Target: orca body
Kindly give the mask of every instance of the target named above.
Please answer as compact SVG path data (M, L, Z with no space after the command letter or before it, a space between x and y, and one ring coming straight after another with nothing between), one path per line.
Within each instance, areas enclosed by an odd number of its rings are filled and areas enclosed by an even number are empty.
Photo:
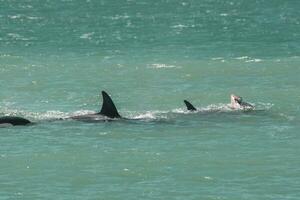
M253 110L254 108L254 106L249 103L243 101L243 98L239 96L237 96L233 94L231 94L231 108L234 109L250 110Z
M112 121L110 120L118 119L122 118L118 112L116 107L109 95L104 91L102 91L102 95L103 101L101 111L97 113L93 114L80 115L71 117L71 119L88 122L107 121Z
M3 126L11 125L14 126L27 125L31 123L30 121L26 119L21 117L9 116L3 116L5 117L0 117L0 125Z
M231 101L230 108L236 110L246 110L244 111L254 110L254 106L249 103L243 101L242 97L238 96L232 94L231 97ZM184 101L184 102L187 108L187 110L192 111L197 111L197 110L189 101L185 100Z

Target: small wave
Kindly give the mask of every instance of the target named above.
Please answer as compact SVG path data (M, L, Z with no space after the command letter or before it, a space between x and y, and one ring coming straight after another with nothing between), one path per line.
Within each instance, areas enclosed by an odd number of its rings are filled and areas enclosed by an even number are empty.
M171 26L171 28L178 29L190 28L194 28L196 26L194 24L190 25L179 24Z
M261 62L264 60L257 58L252 58L248 56L242 56L234 58L236 60L242 60L246 62L246 63L255 62Z
M260 59L252 59L244 61L248 63L251 62L262 62L264 60Z
M147 67L157 69L164 68L181 68L179 66L171 65L164 64L154 63L156 64L152 64Z
M26 41L30 41L36 39L34 38L30 37L32 38L27 38L17 33L9 33L6 35L14 40Z
M259 102L254 104L250 103L253 105L254 105L256 111L257 110L269 110L275 105L271 103L267 103Z
M129 112L125 113L125 116L130 119L148 120L162 119L166 119L167 118L166 114L169 112L165 111L161 111L155 110L157 111L148 111L140 113L141 112Z
M93 114L96 112L89 110L78 110L80 111L76 111L70 114L70 116L85 115L89 114Z
M291 116L284 113L280 113L279 115L284 118L290 121L296 120L295 119L296 117L295 116Z
M206 107L199 109L203 112L220 112L218 111L228 112L233 110L230 106L230 104L212 104L210 105L209 105Z
M214 61L219 60L223 60L225 58L221 57L215 57L213 58L210 59Z
M41 17L31 16L27 16L26 18L30 20L38 20L43 19Z
M30 113L29 117L33 117L34 119L41 120L46 120L61 119L65 119L69 117L69 115L70 114L59 111L47 111L43 113Z
M189 28L189 26L182 24L178 24L171 27L177 29Z
M177 25L172 26L172 28L180 28L180 29L184 28L188 28L188 26L187 25L179 24Z
M173 109L172 112L175 113L184 114L188 114L191 112L186 109L180 108L175 108L177 109Z
M86 39L91 40L93 35L96 33L92 32L89 32L91 33L85 33L80 36L81 39Z
M103 17L104 19L111 20L122 20L130 18L130 16L126 14L122 15L107 16Z
M1 59L2 58L7 57L12 57L12 55L10 54L0 54ZM1 41L1 37L0 39Z
M8 18L13 19L18 19L22 17L22 15L18 14L16 15L8 15Z
M239 60L245 60L250 58L247 56L240 56L242 57L237 57L234 59Z
M30 119L31 120L35 120L39 121L44 120L61 119L68 118L70 114L59 111L47 111L43 113L35 112L30 112L22 110L14 109L1 109L0 112L2 115L7 116L18 116Z
M155 119L155 113L151 112L146 112L148 113L143 113L132 117L132 119Z
M116 15L111 17L112 20L127 19L131 17L130 16L125 14L126 15Z
M226 62L225 58L221 57L215 57L210 59L213 61L218 61L224 63Z
M38 20L43 18L35 16L30 16L18 14L16 15L8 15L8 19L9 18L13 20L21 19L22 20L26 19L31 20Z
M221 13L220 16L225 17L229 15L228 13Z

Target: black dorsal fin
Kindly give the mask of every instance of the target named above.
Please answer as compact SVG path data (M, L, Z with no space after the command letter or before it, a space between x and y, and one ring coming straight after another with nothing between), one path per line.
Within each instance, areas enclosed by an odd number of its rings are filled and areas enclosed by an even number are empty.
M99 114L106 116L110 118L121 118L121 117L118 112L112 100L108 94L104 91L102 91L103 102L101 110Z
M185 100L184 101L184 102L186 106L189 111L196 111L197 110L189 101Z

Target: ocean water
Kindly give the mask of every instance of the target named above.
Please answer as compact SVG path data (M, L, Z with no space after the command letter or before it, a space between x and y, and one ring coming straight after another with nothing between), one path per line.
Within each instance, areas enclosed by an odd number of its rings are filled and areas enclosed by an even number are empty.
M0 128L0 199L198 199L227 200L238 199L287 200L300 199L300 162L299 156L300 134L300 20L299 15L300 1L286 0L271 1L267 0L158 0L154 1L146 0L0 0L0 115L22 116L36 123L30 126ZM99 111L102 101L100 94L102 90L107 91L113 99L121 115L136 120L92 123L55 119ZM239 95L256 107L253 112L234 111L228 108L230 94ZM200 110L194 113L188 112L183 103L184 98L190 101Z

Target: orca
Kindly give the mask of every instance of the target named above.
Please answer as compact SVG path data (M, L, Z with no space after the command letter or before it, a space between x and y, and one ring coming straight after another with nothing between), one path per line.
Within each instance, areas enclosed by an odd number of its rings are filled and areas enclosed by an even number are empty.
M76 120L89 122L106 121L110 121L114 119L121 119L119 118L125 119L120 116L114 103L108 94L104 91L102 91L102 95L103 101L101 110L98 113L92 114L81 115L69 117L70 118ZM0 117L0 127L15 126L33 124L32 122L24 118L15 116L3 116L5 117ZM58 120L63 120L61 119L60 119Z
M184 101L184 102L187 108L187 110L192 111L196 111L197 110L189 101L185 100Z
M8 126L6 125L11 126L9 125L14 126L27 125L32 123L32 122L26 119L21 117L11 116L3 116L5 117L0 117L0 125L3 126Z
M230 99L231 97L231 103L230 105L232 109L236 109L249 110L253 110L254 108L254 106L249 103L245 102L242 97L234 95L235 94L231 94Z
M91 114L82 115L72 116L71 119L82 121L92 122L95 121L109 121L114 119L118 119L122 118L118 112L118 111L114 103L108 94L104 91L101 91L103 100L101 111L97 113Z
M231 101L230 108L236 110L240 109L250 111L248 110L253 110L254 108L255 107L251 104L244 101L243 101L242 97L238 96L232 94L231 97ZM192 111L197 111L197 110L189 101L185 100L184 101L184 102L187 108L187 110Z

